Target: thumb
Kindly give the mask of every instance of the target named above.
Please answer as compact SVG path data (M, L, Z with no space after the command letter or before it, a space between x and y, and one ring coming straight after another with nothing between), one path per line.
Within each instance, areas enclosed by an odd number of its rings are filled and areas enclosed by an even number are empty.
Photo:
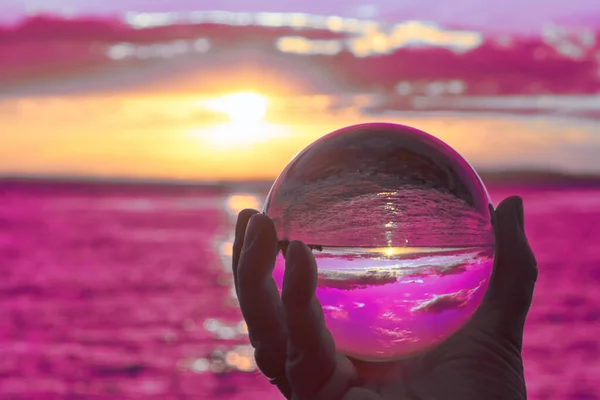
M496 252L494 269L489 288L483 303L475 317L480 327L494 334L500 334L508 338L521 348L523 331L526 317L531 304L538 272L536 260L525 236L523 203L521 198L515 196L508 198L501 202L493 213L494 217L496 233Z

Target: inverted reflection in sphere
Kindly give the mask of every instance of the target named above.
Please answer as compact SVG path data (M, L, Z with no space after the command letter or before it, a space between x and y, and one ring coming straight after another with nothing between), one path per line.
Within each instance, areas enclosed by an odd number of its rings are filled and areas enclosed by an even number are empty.
M443 341L464 325L482 302L493 268L495 239L491 219L489 196L478 175L462 157L447 145L429 134L401 125L375 123L351 126L332 133L313 143L295 157L276 180L267 198L264 211L274 222L280 243L299 239L310 246L317 261L319 278L316 294L322 305L327 325L334 338L339 352L362 360L381 361L397 359L429 349ZM284 256L282 251L278 256L273 276L281 291L284 268Z

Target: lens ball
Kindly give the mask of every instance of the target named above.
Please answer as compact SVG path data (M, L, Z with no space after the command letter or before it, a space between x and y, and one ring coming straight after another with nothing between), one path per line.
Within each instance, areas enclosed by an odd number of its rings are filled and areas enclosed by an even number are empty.
M435 347L467 323L482 302L493 270L495 247L495 237L491 219L489 195L477 173L457 152L434 136L407 126L381 123L371 123L347 127L324 136L299 153L287 166L276 180L266 200L264 211L274 222L282 250L278 256L273 276L281 291L285 266L285 244L297 239L311 247L318 266L318 281L316 295L322 306L326 322L339 352L365 361L388 361L400 359Z

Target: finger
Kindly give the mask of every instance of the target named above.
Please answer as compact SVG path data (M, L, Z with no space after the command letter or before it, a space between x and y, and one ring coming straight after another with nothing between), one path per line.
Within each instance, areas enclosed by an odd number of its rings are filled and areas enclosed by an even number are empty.
M495 267L486 297L477 317L495 332L502 332L509 335L520 346L526 317L530 307L538 272L535 258L526 238L524 227L523 203L521 197L510 197L501 202L494 213L494 217L497 241Z
M251 209L243 209L238 215L235 230L235 234L232 252L232 270L234 281L235 289L237 294L238 288L238 265L242 248L243 247L245 234L249 220L253 215L258 213L258 211Z
M286 254L286 263L282 295L282 299L285 312L285 319L288 331L288 347L287 374L295 395L299 399L339 398L348 388L350 382L354 377L354 369L349 361L344 357L337 357L334 340L326 327L322 308L315 295L317 280L317 265L310 249L302 242L294 241L289 244Z
M250 218L245 235L238 266L238 297L243 316L247 324L251 343L255 350L255 359L258 367L268 378L275 379L275 383L286 397L292 396L289 383L285 377L285 368L287 336L282 303L275 283L271 275L273 270L278 249L277 237L272 221L265 214L255 214Z

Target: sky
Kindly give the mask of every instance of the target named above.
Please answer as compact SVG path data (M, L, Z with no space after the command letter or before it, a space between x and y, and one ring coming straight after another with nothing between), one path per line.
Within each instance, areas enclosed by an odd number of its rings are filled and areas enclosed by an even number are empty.
M205 97L193 95L148 94L131 92L65 95L15 98L0 103L0 124L4 127L0 142L0 174L89 176L94 177L197 180L207 181L259 179L274 179L293 156L307 145L327 133L347 125L372 121L385 121L410 125L430 133L450 144L479 170L496 170L520 168L547 169L579 173L600 172L600 138L598 121L555 116L535 116L462 113L399 113L382 116L366 116L354 108L333 112L327 110L328 97L295 97L296 111L286 113L285 98L269 97L256 93Z
M397 112L370 116L360 110L361 99L344 99L347 107L335 110L330 106L338 100L335 93L325 94L305 89L309 86L323 88L332 83L305 68L303 73L304 83L285 75L285 69L255 72L261 85L249 89L243 72L239 76L217 69L207 77L185 68L178 72L176 62L165 67L169 71L133 69L125 73L81 74L24 85L9 93L0 91L0 175L57 175L126 178L189 179L208 181L275 178L293 156L311 142L332 131L348 125L372 121L385 121L410 125L435 135L452 146L478 169L491 170L523 168L566 171L576 173L600 173L600 120L570 117L562 114L546 115L440 112ZM577 0L568 1L542 0L494 2L463 0L451 3L429 0L379 1L376 8L368 7L360 0L307 2L222 0L219 4L222 9L239 10L304 11L326 14L357 15L376 17L376 13L421 15L459 23L483 24L492 19L505 28L525 31L537 28L542 21L567 16L590 15L597 1ZM206 8L213 2L182 0L127 0L95 2L68 0L2 0L0 14L5 21L14 20L33 10L67 11L78 14L112 13L130 10L165 11L165 7L179 11Z
M580 21L584 24L593 24L600 27L600 11L596 0L530 0L526 1L514 0L495 1L491 0L460 0L456 1L432 0L381 0L377 1L353 0L303 1L281 0L222 0L216 3L211 0L114 0L98 1L76 0L3 0L0 5L0 21L9 22L14 21L32 12L50 12L80 15L116 15L129 11L163 12L174 11L211 10L216 8L228 11L256 11L305 12L317 14L384 19L410 18L462 25L468 28L518 32L537 32L549 21Z

